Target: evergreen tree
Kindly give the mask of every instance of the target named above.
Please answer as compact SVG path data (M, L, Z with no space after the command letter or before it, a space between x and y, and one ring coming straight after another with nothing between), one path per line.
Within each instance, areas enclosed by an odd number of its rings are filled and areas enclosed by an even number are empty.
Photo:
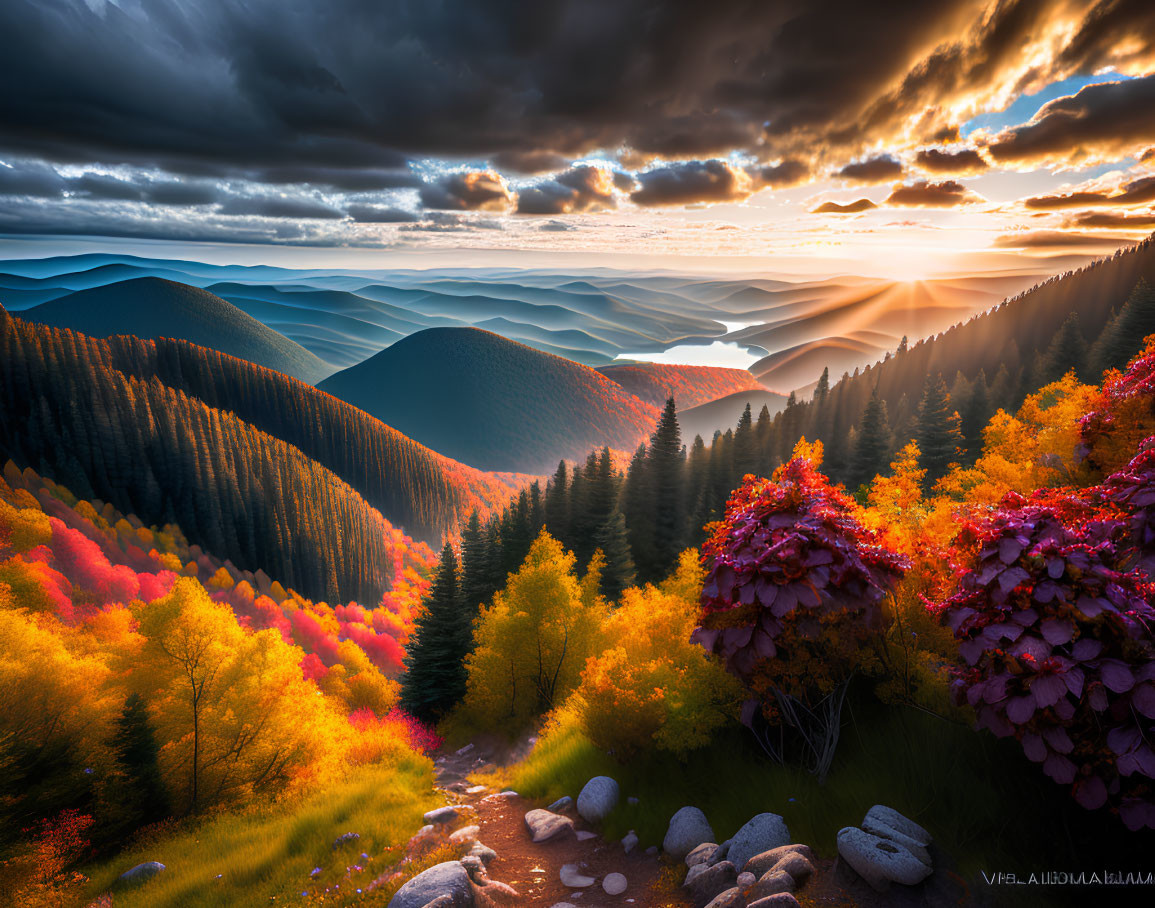
M635 584L636 570L630 549L628 533L624 516L620 510L614 509L599 531L596 541L598 549L602 551L605 561L601 576L601 591L608 601L617 602L623 590Z
M862 415L855 437L849 473L849 487L853 490L869 482L889 464L892 442L886 403L875 389Z
M111 746L117 762L125 777L125 791L117 800L131 814L130 822L135 827L159 821L170 814L168 798L161 776L159 764L159 746L156 741L145 702L138 693L131 693L126 701L121 713L117 718Z
M758 455L751 406L747 403L738 423L734 436L734 470L739 478L749 474L758 473Z
M918 411L915 437L921 453L920 465L927 470L925 482L928 487L945 474L949 465L958 461L963 441L959 414L954 410L943 378L940 374L934 377L928 377Z
M461 598L463 610L469 614L471 620L475 617L479 606L487 603L496 590L491 584L490 558L491 554L487 548L487 539L476 508L471 514L461 536Z
M1120 310L1106 325L1096 342L1090 358L1097 380L1099 373L1108 368L1122 369L1126 364L1143 346L1144 338L1155 333L1155 289L1142 277L1135 286Z
M647 446L643 444L638 447L628 467L623 498L623 511L626 521L632 555L636 566L653 562L654 532L651 507L653 499L650 473L648 467Z
M1073 369L1080 379L1086 378L1087 369L1087 343L1080 327L1078 312L1071 312L1057 331L1045 353L1036 360L1036 370L1032 384L1034 390L1058 380Z
M823 371L813 393L813 400L819 403L824 402L830 392L829 369L827 365Z
M970 393L961 412L961 428L970 461L974 461L980 455L982 448L982 432L993 414L993 409L989 396L985 372L981 368L970 388Z
M442 551L436 576L410 637L405 660L406 671L402 679L401 704L408 712L425 721L434 721L460 702L465 693L466 673L463 660L472 644L472 627L465 620L468 611L460 607L457 557L448 541Z
M674 398L670 397L667 402L651 441L647 459L647 470L651 478L649 503L652 516L654 545L653 558L648 564L638 563L639 572L645 580L655 580L664 577L674 564L684 544L684 484L685 452L681 439Z
M569 539L569 490L568 470L566 462L562 459L547 487L545 499L545 519L547 527L554 538L565 541Z

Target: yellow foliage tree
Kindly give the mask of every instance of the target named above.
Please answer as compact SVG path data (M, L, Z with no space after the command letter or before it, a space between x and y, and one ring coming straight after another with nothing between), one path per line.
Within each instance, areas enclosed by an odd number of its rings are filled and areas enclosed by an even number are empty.
M516 729L560 703L576 686L587 657L595 650L606 605L598 594L597 565L580 583L574 573L575 557L544 529L532 545L522 568L510 576L506 588L495 595L491 605L482 610L475 626L475 651L467 658L468 680L463 712L471 722Z
M697 622L703 574L696 549L682 552L676 571L661 585L627 589L604 625L604 637L612 646L588 660L574 701L583 729L592 742L623 760L652 746L680 754L707 744L717 728L734 718L743 695L741 684L689 638Z

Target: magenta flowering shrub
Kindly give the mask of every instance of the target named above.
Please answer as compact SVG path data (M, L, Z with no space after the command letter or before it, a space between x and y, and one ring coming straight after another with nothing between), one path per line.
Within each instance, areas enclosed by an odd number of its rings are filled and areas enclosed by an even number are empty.
M1130 533L1121 550L1126 563L1138 567L1151 578L1155 578L1155 435L1143 442L1137 455L1121 470L1113 474L1104 482L1101 492L1102 498L1129 515L1128 526Z
M729 500L725 514L703 547L702 560L707 572L702 594L702 614L692 639L724 658L727 667L754 693L769 718L773 718L773 694L778 689L807 702L829 693L855 666L863 641L884 627L882 601L908 568L907 559L879 544L877 538L854 518L852 501L804 458L794 458L777 472L773 480L748 478Z
M1155 669L1155 651L1151 631L1155 615L1155 586L1141 570L1120 570L1131 543L1126 513L1117 506L1147 501L1150 485L1114 476L1104 487L1077 496L1067 492L1038 492L1031 500L1009 494L994 515L965 525L957 543L969 550L974 564L961 572L956 593L941 604L943 620L953 629L965 665L954 682L954 695L974 707L980 726L1001 737L1016 736L1029 759L1042 764L1043 771L1058 783L1070 786L1078 803L1092 810L1109 803L1130 829L1155 826ZM1135 478L1150 466L1136 465Z

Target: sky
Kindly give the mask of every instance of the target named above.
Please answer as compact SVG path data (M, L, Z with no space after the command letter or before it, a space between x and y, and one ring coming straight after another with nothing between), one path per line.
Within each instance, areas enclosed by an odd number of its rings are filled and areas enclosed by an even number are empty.
M880 4L858 0L539 0L6 0L0 10L0 257L106 250L221 261L412 267L476 264L631 267L813 274L851 271L908 280L949 272L1008 270L1109 252L1155 231L1155 4L1147 0L896 0Z

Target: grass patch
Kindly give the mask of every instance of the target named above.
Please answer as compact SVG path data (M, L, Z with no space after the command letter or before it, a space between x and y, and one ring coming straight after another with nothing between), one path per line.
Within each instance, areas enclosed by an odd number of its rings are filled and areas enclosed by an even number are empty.
M156 906L268 905L271 900L303 902L302 891L327 904L345 904L363 901L353 890L387 869L400 856L396 850L422 825L422 815L432 801L433 772L429 760L415 756L393 765L360 768L354 777L325 787L288 804L218 815L155 842L131 848L108 862L88 870L92 897L109 888L120 873L143 861L156 860L166 865L167 871L138 889L115 893L117 908L150 908ZM338 836L349 831L360 833L360 841L336 852L331 846ZM360 863L366 869L351 879L346 867ZM323 870L315 880L309 876L316 866ZM340 887L320 897L326 888L336 885ZM360 860L362 851L371 856L368 862Z
M909 708L887 707L866 698L849 704L835 765L824 786L809 775L768 761L745 729L732 728L717 736L713 744L680 760L654 752L625 766L597 749L575 728L559 727L544 736L528 758L505 772L501 781L528 797L551 800L564 795L576 796L588 778L604 773L621 784L624 800L604 824L605 837L613 839L635 828L643 845L660 844L670 816L681 807L694 804L705 812L719 840L727 838L756 813L773 812L784 816L795 841L807 843L823 856L834 857L838 829L859 823L867 809L879 802L893 807L926 826L962 876L976 880L980 870L1029 871L1115 868L1139 847L1140 839L1106 811L1088 812L1077 806L1064 787L1056 785L1023 757L1020 746ZM639 805L627 806L625 796L637 796Z

